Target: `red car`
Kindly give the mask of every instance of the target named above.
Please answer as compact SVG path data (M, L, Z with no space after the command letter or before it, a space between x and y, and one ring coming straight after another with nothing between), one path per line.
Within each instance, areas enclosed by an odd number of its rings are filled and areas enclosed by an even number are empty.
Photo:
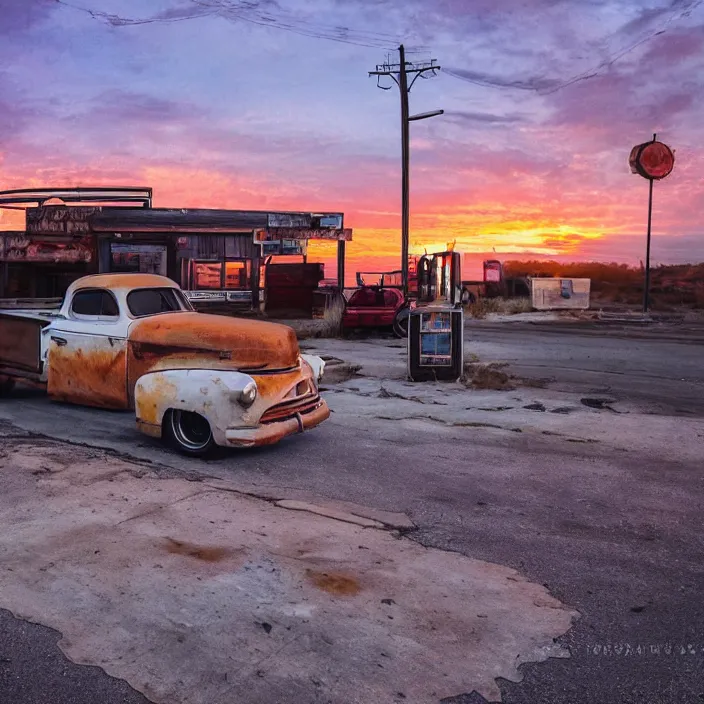
M343 332L361 328L392 328L395 334L400 337L404 337L407 333L407 307L401 290L394 288L384 288L380 286L363 286L352 294L346 305L342 321Z

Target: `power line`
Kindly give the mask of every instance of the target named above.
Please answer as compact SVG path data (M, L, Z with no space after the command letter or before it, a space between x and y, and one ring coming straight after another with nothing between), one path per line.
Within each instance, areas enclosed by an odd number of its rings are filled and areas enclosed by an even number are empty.
M87 14L94 19L115 26L134 26L158 23L172 23L214 16L233 22L241 21L259 26L272 28L307 37L369 48L387 48L401 43L401 38L387 33L358 30L344 26L309 21L289 11L279 8L274 12L264 9L259 0L190 0L194 10L171 15L167 13L143 18L132 18L89 8L67 0L53 0L58 4ZM542 95L550 95L577 83L596 77L641 46L667 31L671 23L690 15L704 0L682 0L684 7L672 13L658 29L625 48L615 53L592 68L562 81L545 77L516 80L504 79L477 72L445 67L444 73L453 78L481 87L496 89L529 91ZM423 47L408 51L408 53L429 53Z
M96 20L102 21L113 26L131 26L156 23L170 23L189 20L204 17L206 13L198 10L183 15L146 18L125 18L115 14L99 10L95 10L63 0L54 0L54 2L65 7L87 14Z
M158 23L170 23L215 16L234 22L241 21L260 26L272 28L308 37L370 48L387 48L400 42L399 37L390 34L357 30L345 26L310 22L292 13L279 9L275 13L260 9L257 0L189 0L196 8L178 15L163 14L144 18L132 18L94 9L65 0L54 0L56 3L88 15L94 19L116 27L144 25Z
M616 52L591 69L561 81L544 77L521 80L502 79L498 77L490 77L474 72L445 67L444 73L454 78L482 87L531 91L543 95L553 94L577 83L597 77L606 69L610 68L616 63L643 45L668 31L670 25L674 22L690 15L704 0L689 0L681 11L672 13L664 23L656 30L623 49Z
M214 9L220 12L233 12L238 13L238 18L243 11L250 18L255 17L266 23L282 29L299 28L304 28L312 32L331 33L349 33L385 42L398 41L398 36L384 32L362 31L339 25L333 25L305 20L296 14L279 7L275 15L268 11L259 9L257 1L247 0L189 0L195 4L205 8Z

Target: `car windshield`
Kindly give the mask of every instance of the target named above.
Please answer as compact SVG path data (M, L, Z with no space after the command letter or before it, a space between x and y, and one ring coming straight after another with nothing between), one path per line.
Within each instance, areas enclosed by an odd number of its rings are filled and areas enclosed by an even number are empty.
M141 317L165 313L192 310L191 306L179 290L171 288L151 288L135 290L129 293L127 297L127 304L131 315L135 317Z

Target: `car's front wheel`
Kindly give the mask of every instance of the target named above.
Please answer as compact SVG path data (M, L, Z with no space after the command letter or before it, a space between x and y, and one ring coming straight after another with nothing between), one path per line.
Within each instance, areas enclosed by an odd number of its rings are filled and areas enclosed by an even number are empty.
M177 450L186 455L194 457L202 457L210 453L216 447L210 425L206 418L194 412L172 409L165 415L163 423L163 431L164 439Z

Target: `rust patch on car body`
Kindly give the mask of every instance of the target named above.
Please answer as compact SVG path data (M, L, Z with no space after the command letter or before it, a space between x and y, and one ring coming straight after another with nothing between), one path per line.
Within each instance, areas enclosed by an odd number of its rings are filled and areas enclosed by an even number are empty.
M235 555L235 551L229 548L218 546L201 546L183 541L180 541L167 537L165 541L166 551L171 554L175 554L194 558L203 562L214 563L220 562L227 558Z
M140 377L150 372L180 369L206 369L228 371L240 371L251 374L281 370L291 370L298 375L299 348L295 332L286 326L267 322L228 318L200 313L183 312L160 315L139 320L132 325L129 332L127 367L128 371L128 387L132 399L135 384ZM287 373L270 376L273 386L280 387L288 381ZM260 393L266 397L268 392L262 387L268 385L262 376L262 386L258 385Z
M175 354L191 353L200 355L211 354L226 364L221 368L236 369L286 369L296 365L299 353L298 342L294 331L290 327L274 323L244 319L238 319L193 312L180 312L152 316L139 320L132 324L129 335L130 342L134 345L141 343L154 346Z
M142 422L152 426L160 427L161 423L160 414L160 410L163 406L165 399L171 398L175 398L178 392L177 386L163 376L159 375L153 378L148 391L143 392L140 398L138 413L138 417Z
M88 406L112 409L126 409L128 405L126 378L126 355L124 347L113 352L99 349L75 349L54 347L50 350L48 372L48 392L52 398Z
M340 596L354 596L360 593L362 589L358 580L353 577L339 573L327 572L320 572L308 569L306 572L308 579L319 589L333 595Z
M313 377L310 368L304 364L297 368L275 374L263 374L253 371L248 373L256 382L260 394L268 399L277 400L283 399L288 393L293 393L299 384L304 383Z

